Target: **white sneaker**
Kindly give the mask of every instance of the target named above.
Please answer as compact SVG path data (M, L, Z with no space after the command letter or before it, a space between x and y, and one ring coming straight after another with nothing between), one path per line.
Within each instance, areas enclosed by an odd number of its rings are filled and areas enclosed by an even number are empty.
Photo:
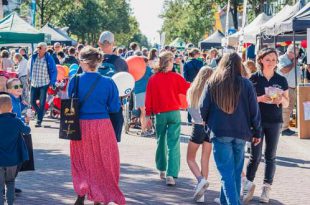
M167 176L166 179L166 185L169 186L175 186L176 184L176 183L173 177L169 176Z
M214 201L215 203L221 205L220 198L215 198Z
M160 179L165 179L166 175L165 171L160 171L160 172L159 176L160 174Z
M196 201L202 197L206 191L209 185L208 181L204 178L202 178L200 182L200 183L197 184L194 195L194 200Z
M244 184L243 193L243 204L246 204L253 199L253 197L255 189L255 184L252 182L248 180L246 180Z
M197 200L195 201L198 203L204 203L205 202L205 198L203 194L202 197L201 197Z
M269 203L270 198L271 186L270 184L264 183L263 187L262 188L262 193L259 201L262 203Z

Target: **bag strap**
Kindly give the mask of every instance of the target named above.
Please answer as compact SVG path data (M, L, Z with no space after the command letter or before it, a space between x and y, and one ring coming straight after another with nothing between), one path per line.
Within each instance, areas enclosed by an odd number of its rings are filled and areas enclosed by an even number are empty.
M81 108L84 103L90 96L94 90L100 79L102 78L101 75L98 74L97 78L96 79L85 96L84 97L80 102L80 106Z
M74 91L72 93L71 98L78 98L78 94L79 84L79 75L77 74L76 73L75 78Z

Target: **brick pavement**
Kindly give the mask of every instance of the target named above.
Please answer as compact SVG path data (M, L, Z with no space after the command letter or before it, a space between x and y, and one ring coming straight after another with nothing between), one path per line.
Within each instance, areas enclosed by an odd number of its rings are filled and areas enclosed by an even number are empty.
M192 197L195 182L185 160L187 145L185 136L181 145L182 154L180 178L177 181L177 187L169 187L165 186L164 181L158 180L158 174L155 168L154 161L156 142L153 138L142 138L134 134L132 135L123 135L122 141L119 145L121 158L121 181L120 186L124 193L129 204L147 204L151 205L172 204L193 204ZM46 128L33 128L33 138L35 151L36 167L36 171L20 173L17 179L16 187L23 189L23 193L16 198L16 205L50 205L73 204L75 196L72 186L70 169L69 148L69 142L67 141L58 139L58 126L57 122L47 119ZM283 204L289 205L302 204L310 204L310 140L300 140L295 137L281 137L278 151L277 168L276 175L271 197L272 199L270 204L274 205ZM220 187L219 176L213 161L213 156L211 156L210 173L210 187L206 194L206 204L214 204L213 199L218 196ZM263 164L261 164L258 171L256 181L257 186L255 194L255 200L250 204L259 204L257 200L260 193L260 189L262 182ZM183 134L190 134L190 128L186 126L182 126L182 130ZM90 201L86 204L92 204Z

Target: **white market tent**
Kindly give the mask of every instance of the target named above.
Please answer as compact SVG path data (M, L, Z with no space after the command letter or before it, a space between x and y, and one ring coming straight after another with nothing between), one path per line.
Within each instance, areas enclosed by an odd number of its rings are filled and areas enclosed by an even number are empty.
M64 34L65 33L58 31L60 30L56 28L52 25L48 23L43 27L42 27L40 31L44 33L52 35L51 36L51 44L57 42L68 45L73 45L77 44L76 41L75 41L68 36Z
M281 23L286 21L293 17L302 7L302 5L300 1L293 6L286 5L283 9L268 21L260 27L260 30L261 34L268 36L273 36L277 35L277 30L276 32L277 26L277 25L281 24Z
M309 2L297 13L292 17L284 22L278 23L275 26L275 32L277 35L294 31L304 31L307 29L305 28L310 28L310 2Z
M246 26L244 28L243 42L246 43L250 43L255 44L256 42L256 37L260 32L260 26L267 22L270 18L271 20L271 16L267 16L265 13L261 13L250 23ZM239 38L242 34L241 31L239 31L229 36L228 37L228 45L237 45L239 42Z

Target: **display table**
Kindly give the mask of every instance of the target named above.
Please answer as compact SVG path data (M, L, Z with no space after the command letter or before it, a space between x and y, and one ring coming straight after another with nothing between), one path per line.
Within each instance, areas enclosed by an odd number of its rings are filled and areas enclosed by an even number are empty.
M310 106L310 85L308 84L304 85L299 85L297 88L297 106L298 126L298 135L300 139L310 139L310 119L305 119L305 110L307 102Z

